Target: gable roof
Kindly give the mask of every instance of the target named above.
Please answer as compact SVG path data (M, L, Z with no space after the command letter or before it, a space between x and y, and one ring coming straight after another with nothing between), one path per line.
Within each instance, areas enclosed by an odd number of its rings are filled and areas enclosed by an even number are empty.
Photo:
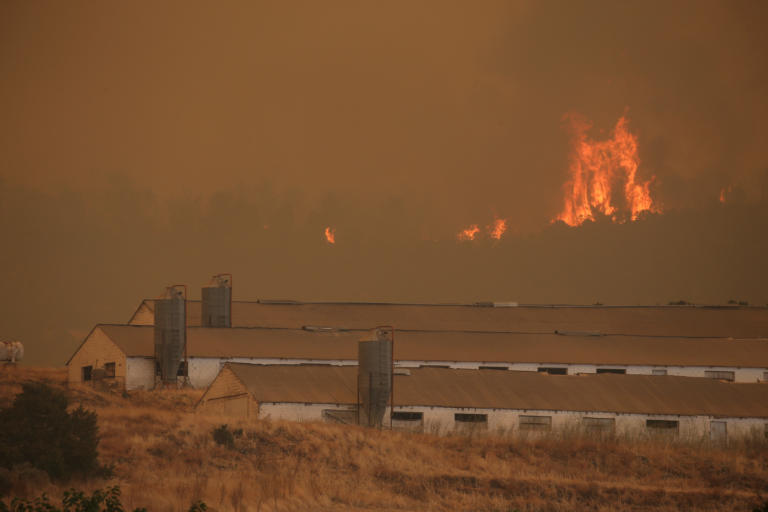
M394 375L394 406L430 406L462 408L603 412L670 415L704 415L708 416L768 418L768 384L738 384L688 377L628 375L553 376L532 372L419 368L410 370L410 375ZM233 371L257 402L272 402L346 404L356 404L356 388L357 368L324 365L302 366L275 365L271 366L230 363L225 366Z
M395 335L394 359L405 361L454 361L562 364L755 367L768 369L768 340L749 340L697 339L665 337L599 336L479 332L397 331ZM349 330L329 332L315 332L298 329L260 328L212 328L190 327L187 331L187 353L189 357L333 360L357 360L358 340L368 330ZM154 357L153 326L99 325L100 329L129 357Z
M521 305L514 307L489 307L494 303L464 304L407 304L385 303L267 301L233 301L232 306L233 327L250 327L301 328L305 326L328 326L346 329L368 329L377 325L392 325L401 330L485 331L536 333L563 331L598 332L602 334L622 334L638 336L674 336L751 338L768 337L768 308L729 306L576 306L554 305ZM129 323L148 323L148 316L137 313L154 311L154 299L145 299ZM201 301L188 301L188 324L200 326Z

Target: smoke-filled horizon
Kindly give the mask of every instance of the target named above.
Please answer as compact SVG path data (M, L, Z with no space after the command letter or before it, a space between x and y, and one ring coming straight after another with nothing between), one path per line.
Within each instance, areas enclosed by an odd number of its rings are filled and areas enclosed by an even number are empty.
M165 285L187 283L191 298L199 298L201 286L216 272L234 273L234 297L239 300L272 299L443 302L516 301L521 303L622 304L664 304L680 300L702 304L725 304L731 300L759 306L768 305L764 256L768 251L768 201L711 202L697 209L677 209L618 225L605 216L573 228L559 222L527 234L506 233L498 240L481 233L475 240L460 240L447 228L441 237L425 238L420 226L426 225L420 203L397 197L328 197L310 207L287 192L280 192L266 186L220 192L206 200L190 198L166 202L141 185L116 180L111 186L85 192L67 190L51 193L5 184L0 185L1 237L10 242L0 255L4 276L2 336L23 340L27 347L27 363L62 364L95 323L125 323L143 298L159 297ZM333 224L336 243L329 244L323 230Z
M765 151L768 71L768 6L755 2L591 2L387 2L229 2L214 9L204 3L123 4L6 2L0 6L0 261L5 293L0 301L0 335L25 341L29 363L61 364L93 323L124 322L142 298L156 295L170 282L186 282L195 292L215 272L234 272L236 299L273 298L465 302L495 300L548 303L664 304L670 301L768 303L768 274L764 265L768 212L768 155Z

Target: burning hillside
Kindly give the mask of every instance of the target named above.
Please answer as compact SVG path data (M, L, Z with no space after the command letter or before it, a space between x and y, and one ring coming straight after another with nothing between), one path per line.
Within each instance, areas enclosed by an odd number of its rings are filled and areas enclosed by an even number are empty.
M639 163L637 137L628 130L628 118L622 116L617 122L608 140L595 140L589 137L588 133L592 126L590 122L576 114L568 114L564 117L572 133L572 151L569 171L571 179L565 184L564 204L562 212L555 218L571 226L577 226L588 220L593 220L600 215L608 217L615 222L635 221L644 212L660 212L662 208L651 198L650 185L654 178L644 181L639 180L637 174Z

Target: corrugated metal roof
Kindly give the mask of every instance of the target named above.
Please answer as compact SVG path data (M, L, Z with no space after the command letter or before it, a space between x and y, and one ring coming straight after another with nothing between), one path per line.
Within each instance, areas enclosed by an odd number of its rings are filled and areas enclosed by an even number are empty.
M273 303L234 301L232 307L233 326L299 328L305 325L330 326L353 329L368 329L377 325L393 325L400 330L491 331L538 332L571 331L595 331L606 334L623 334L657 336L729 337L742 338L768 337L768 307L628 306L604 306L522 305L515 307L482 307L471 305L392 304L388 303L319 303L286 301ZM200 301L189 301L189 325L200 325ZM153 310L154 301L148 298L144 303Z
M644 414L768 418L768 385L726 383L708 379L667 376L617 375L555 376L530 372L421 368L411 370L409 375L396 375L394 383L395 406L431 406L466 408L631 413ZM229 364L230 368L258 402L333 403L352 404L356 402L356 384L357 368L325 366L272 366Z
M227 365L255 398L260 402L323 403L356 404L357 383L356 385L357 369L352 367L324 365L273 365L269 366L231 363ZM296 372L297 367L302 370Z
M545 334L523 334L471 332L395 332L394 356L396 360L501 362L572 364L749 367L768 368L768 340L739 340L614 336L588 336ZM238 328L220 329L192 327L188 329L187 352L190 357L239 357L330 360L357 360L357 344L363 331L314 332L297 329ZM153 326L100 325L101 329L129 356L153 357Z

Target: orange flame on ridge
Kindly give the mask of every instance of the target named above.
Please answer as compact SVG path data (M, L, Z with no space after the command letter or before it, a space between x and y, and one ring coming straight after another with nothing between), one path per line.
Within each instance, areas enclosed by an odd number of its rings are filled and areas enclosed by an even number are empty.
M467 228L460 231L457 235L457 239L461 241L467 241L474 240L477 234L479 233L480 229L477 224L472 224Z
M506 219L502 219L496 218L492 225L488 226L488 230L490 234L491 238L499 240L506 230L507 228L507 223Z
M660 207L654 204L648 188L653 179L643 182L636 181L639 164L637 137L628 131L628 119L623 116L618 120L611 137L607 140L599 141L588 138L587 132L591 127L591 123L573 114L568 114L563 118L569 120L573 135L573 149L569 171L572 178L565 185L564 209L554 220L560 220L571 226L577 226L588 220L595 220L596 212L609 217L616 222L623 222L627 216L634 222L644 210L656 213L661 211ZM612 196L622 181L623 203L619 207L613 203ZM620 213L620 208L625 211Z
M335 244L335 229L328 227L326 227L324 232L326 240L329 244Z
M731 194L732 188L733 187L729 185L728 187L724 188L721 189L719 196L719 202L724 204L727 200L727 196Z

